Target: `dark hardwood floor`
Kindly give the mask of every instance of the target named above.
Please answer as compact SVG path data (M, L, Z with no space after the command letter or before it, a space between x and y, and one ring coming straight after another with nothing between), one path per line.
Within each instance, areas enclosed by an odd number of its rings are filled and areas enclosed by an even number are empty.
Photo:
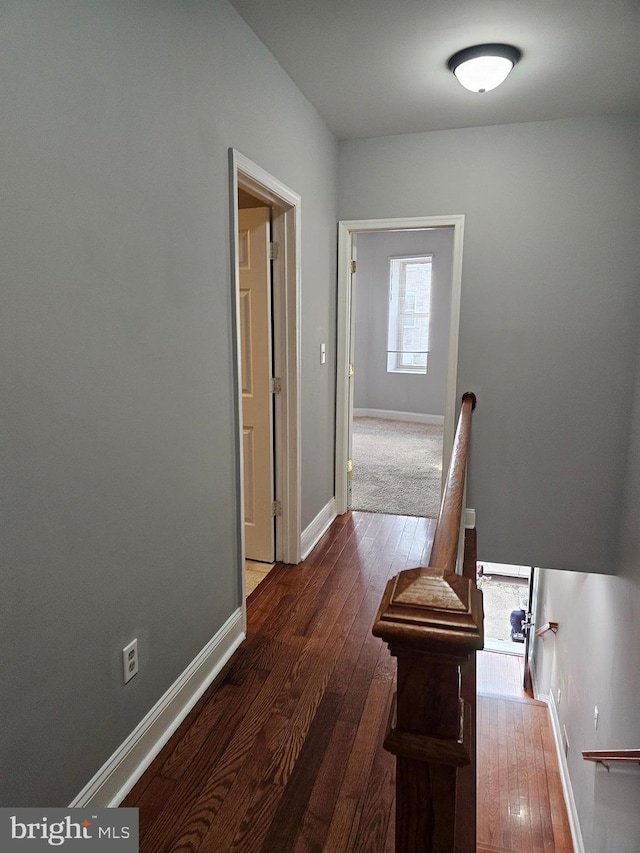
M248 853L393 852L394 759L381 747L394 687L395 665L386 648L370 631L386 579L405 568L425 564L435 524L431 519L354 513L338 518L306 561L297 567L277 564L248 600L248 637L121 805L140 808L140 853ZM513 744L504 746L504 762L494 760L502 748L487 740L479 751L479 774L484 780L479 792L478 850L569 852L572 847L561 844L568 834L564 804L545 800L546 769L553 763L548 740L540 733L538 746L526 746L526 714L498 704L509 700L485 696L479 698L479 738L506 738L507 725L496 725L497 720L514 725ZM528 831L519 832L529 805L537 812ZM541 766L533 754L541 744L545 756ZM523 776L525 792L517 788Z

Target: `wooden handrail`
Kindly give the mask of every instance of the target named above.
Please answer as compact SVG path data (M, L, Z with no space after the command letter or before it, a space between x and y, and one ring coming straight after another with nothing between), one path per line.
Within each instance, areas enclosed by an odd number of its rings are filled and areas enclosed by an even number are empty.
M553 632L554 634L558 632L559 622L549 621L535 631L535 637L541 637L549 631Z
M456 572L471 419L476 400L471 392L463 396L453 449L428 568L407 569L388 581L372 631L388 643L391 654L397 657L398 683L395 706L392 711L384 747L396 755L396 853L475 853L475 651L483 646L482 596L476 585L476 530L465 530L463 575Z
M467 391L462 398L461 409L453 445L447 477L445 484L429 563L429 567L438 567L443 569L445 574L453 574L456 568L466 468L471 428L471 415L476 405L476 395Z
M583 760L591 761L604 764L606 766L610 763L616 762L625 763L635 763L640 764L640 749L625 749L621 750L602 750L582 751Z

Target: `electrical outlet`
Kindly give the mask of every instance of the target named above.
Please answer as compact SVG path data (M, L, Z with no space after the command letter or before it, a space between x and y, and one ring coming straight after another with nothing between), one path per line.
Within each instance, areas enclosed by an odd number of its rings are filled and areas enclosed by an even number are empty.
M137 674L139 667L137 641L137 637L122 650L123 662L123 669L124 683L126 683Z
M594 713L593 717L594 727L597 731L598 725L599 715L599 711L597 706L598 705L594 706Z
M557 688L556 705L560 706L561 696L561 688L559 685Z

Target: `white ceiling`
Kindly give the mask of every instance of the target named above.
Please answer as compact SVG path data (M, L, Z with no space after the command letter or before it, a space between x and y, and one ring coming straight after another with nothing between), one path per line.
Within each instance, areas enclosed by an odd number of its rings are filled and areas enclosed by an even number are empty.
M235 7L339 138L364 137L589 115L640 113L640 0L230 0ZM448 57L459 49L485 42L514 43L524 55L506 82L496 90L478 95L464 90L446 67Z

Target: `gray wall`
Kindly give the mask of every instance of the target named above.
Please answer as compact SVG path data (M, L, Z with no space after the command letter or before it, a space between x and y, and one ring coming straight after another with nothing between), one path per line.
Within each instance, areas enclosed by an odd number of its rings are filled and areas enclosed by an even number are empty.
M638 320L640 233L639 123L635 120L597 118L470 129L342 142L340 146L339 218L356 219L465 213L458 397L467 389L477 392L479 402L474 415L468 503L477 509L480 546L487 559L499 562L605 572L612 571L611 551L616 539L626 450Z
M354 404L356 408L369 408L444 416L451 296L451 276L453 241L453 228L443 228L418 231L361 233L357 235L357 274L355 278L355 373ZM432 295L428 373L411 375L387 372L387 333L389 294L389 257L407 255L433 254Z
M558 715L562 726L566 726L570 746L568 766L587 853L636 853L640 848L640 767L626 773L614 765L611 773L581 758L581 750L636 748L640 747L640 714L638 708L640 693L640 639L638 630L640 607L640 526L637 521L640 502L640 363L635 398L635 411L631 428L631 442L616 577L580 574L547 570L542 572L539 594L538 623L542 624L551 619L559 622L559 632L536 643L533 660L540 693L561 693ZM598 730L592 725L595 705L599 708Z
M0 96L3 138L1 227L2 247L2 534L1 777L0 805L67 805L240 604L237 499L237 426L234 406L229 227L229 146L239 150L302 195L303 526L333 496L336 140L236 12L221 0L194 2L97 0L48 2L17 0L3 4ZM134 635L139 639L140 672L125 688L122 684L120 650ZM328 365L319 367L319 341L327 341Z

